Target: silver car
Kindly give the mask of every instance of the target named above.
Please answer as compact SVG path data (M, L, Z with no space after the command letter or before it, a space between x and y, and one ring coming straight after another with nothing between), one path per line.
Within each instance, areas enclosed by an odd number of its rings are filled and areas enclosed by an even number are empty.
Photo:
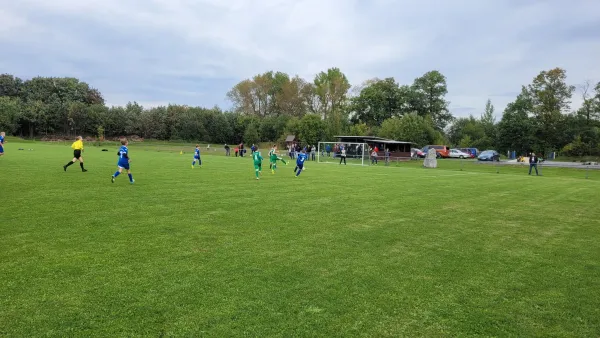
M471 155L460 150L456 149L450 149L449 153L449 157L452 158L458 158L462 159L467 158L471 158Z

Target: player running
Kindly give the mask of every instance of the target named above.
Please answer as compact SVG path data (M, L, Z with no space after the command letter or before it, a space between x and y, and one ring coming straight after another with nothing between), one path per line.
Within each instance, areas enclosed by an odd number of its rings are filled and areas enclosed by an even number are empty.
M262 175L262 163L263 157L262 157L260 152L257 146L255 150L252 154L253 161L255 170L256 179L259 180L259 175Z
M303 149L300 154L299 153L297 159L296 163L296 167L294 170L295 174L296 173L295 177L298 177L300 174L304 169L304 163L308 156L306 153L307 152Z
M73 164L77 161L79 161L82 172L87 172L87 171L84 167L84 163L82 155L82 153L84 149L83 141L82 140L82 136L78 136L75 142L70 146L73 150L73 158L70 162L63 166L64 171L67 171L67 168Z
M276 145L272 145L274 146L270 149L268 156L269 154L270 163L269 167L272 171L272 167L273 163L271 159L272 155L276 152L276 147L277 149Z
M200 151L199 144L197 144L195 150L194 156L192 164L192 169L194 169L196 162L197 160L199 164L199 167L202 167L202 162L200 156Z
M278 156L277 151L277 147L275 144L269 153L270 165L270 166L272 174L275 174L275 170L277 169L277 162L278 160L282 161L286 166L287 164L287 163L283 158Z
M128 155L128 147L127 149L128 141L124 137L121 141L122 146L120 148L117 154L119 157L117 165L118 165L118 170L112 175L111 180L113 184L116 178L122 173L123 169L126 169L127 171L130 182L130 184L134 184L135 181L132 176L130 168L130 159Z
M3 156L4 154L4 148L3 148L5 140L5 132L0 132L0 156Z

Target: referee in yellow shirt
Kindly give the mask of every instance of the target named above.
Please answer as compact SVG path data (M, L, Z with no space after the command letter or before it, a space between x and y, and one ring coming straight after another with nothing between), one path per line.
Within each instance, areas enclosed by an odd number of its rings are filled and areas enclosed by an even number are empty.
M76 140L71 146L71 147L74 151L73 159L70 162L63 166L64 171L66 171L68 167L72 165L75 161L79 161L82 172L87 172L87 171L84 167L83 158L81 154L82 154L84 146L83 145L82 137L78 136Z

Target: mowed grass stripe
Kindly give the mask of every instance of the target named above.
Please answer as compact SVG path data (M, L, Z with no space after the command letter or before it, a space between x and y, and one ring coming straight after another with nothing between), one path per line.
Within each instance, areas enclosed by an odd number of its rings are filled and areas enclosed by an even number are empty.
M0 334L14 336L143 336L147 335L266 336L450 336L471 335L496 336L598 336L600 332L600 263L597 181L564 170L544 171L544 177L528 177L525 168L501 168L497 175L492 167L472 166L479 171L461 171L458 162L440 161L440 169L426 170L413 163L403 167L365 167L307 163L308 170L293 178L293 162L271 175L265 160L262 180L255 181L251 159L203 154L204 167L191 170L191 153L140 151L131 146L132 168L137 183L130 186L125 175L111 185L109 178L116 168L116 148L104 153L92 146L84 154L89 172L83 174L75 164L64 174L61 166L71 158L69 146L23 143L34 151L17 151L18 144L7 144L7 156L0 158L2 213L0 232Z

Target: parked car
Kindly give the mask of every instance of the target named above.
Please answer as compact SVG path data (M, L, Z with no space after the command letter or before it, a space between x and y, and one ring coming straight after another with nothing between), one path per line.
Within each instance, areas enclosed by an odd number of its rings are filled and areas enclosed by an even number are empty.
M478 156L479 152L480 151L476 148L458 148L458 150L462 151L471 155L471 158L474 158Z
M420 149L416 148L412 148L411 151L411 157L416 158L425 158L426 156L426 154Z
M429 150L429 146L424 146L426 147L423 147L421 151L423 152L425 157L427 157L428 152Z
M429 149L432 148L436 150L436 157L441 158L448 158L450 150L448 146L442 145L429 145L423 148L424 155L425 154L426 155Z
M464 152L458 149L450 149L449 156L451 158L458 158L462 159L467 158L471 158L471 154L469 153Z
M481 152L479 156L476 158L480 161L499 161L500 155L497 151L493 150L487 150L482 152Z

